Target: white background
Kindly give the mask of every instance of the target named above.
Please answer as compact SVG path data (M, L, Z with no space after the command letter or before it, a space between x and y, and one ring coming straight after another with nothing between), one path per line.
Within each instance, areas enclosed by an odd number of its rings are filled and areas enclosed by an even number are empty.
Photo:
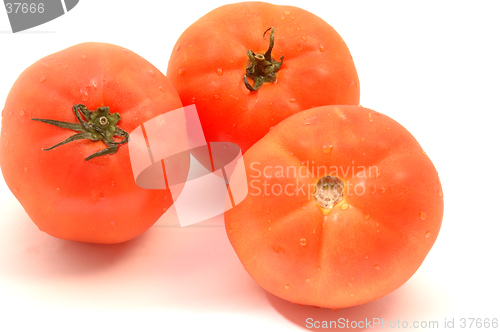
M81 330L203 331L305 331L307 318L318 320L370 320L377 318L389 321L438 321L441 331L445 321L455 320L455 330L459 330L460 318L500 318L498 302L499 233L500 229L499 160L500 26L498 1L414 1L274 1L301 7L321 16L340 33L351 50L361 81L361 104L390 116L405 126L419 141L439 171L445 197L445 215L440 235L420 270L401 288L380 300L361 306L335 311L295 305L272 296L256 285L241 266L226 237L221 218L183 228L170 223L167 215L141 237L124 244L110 246L75 243L52 238L36 228L0 178L0 331L51 329L55 331ZM11 34L4 6L0 8L0 105L4 104L10 87L25 68L40 58L78 43L90 41L108 42L131 49L166 73L169 55L179 35L193 22L226 1L122 1L82 0L75 8L60 18L21 33Z

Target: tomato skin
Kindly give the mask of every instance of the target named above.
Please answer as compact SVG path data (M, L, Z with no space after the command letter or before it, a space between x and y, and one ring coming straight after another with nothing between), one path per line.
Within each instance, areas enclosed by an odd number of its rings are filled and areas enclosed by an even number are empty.
M134 238L151 227L173 202L170 190L147 190L137 186L132 172L128 144L121 145L115 154L100 156L85 162L86 157L107 147L102 141L78 140L47 151L41 149L51 147L72 135L76 132L33 120L33 118L50 119L74 123L78 123L72 108L75 104L83 104L92 111L102 106L108 106L111 113L120 113L121 119L116 125L129 133L146 121L166 112L182 107L181 101L168 79L150 63L135 53L115 45L99 43L82 43L43 58L26 69L15 82L7 98L2 115L2 128L0 150L0 164L6 183L36 225L43 231L58 238L93 243L120 243ZM186 126L179 125L178 131L186 133ZM185 160L186 173L189 166L189 160Z
M352 57L344 41L330 25L315 15L297 7L274 5L262 2L243 2L220 7L207 14L189 27L180 37L173 50L168 65L167 76L176 88L184 105L196 105L207 141L226 141L238 144L243 152L265 135L271 128L290 115L308 108L333 104L359 105L359 81ZM277 75L276 83L266 83L256 92L250 92L242 81L248 60L248 49L258 53L265 53L269 45L269 32L264 39L263 34L269 27L275 27L275 41L272 56L278 60L280 55L284 56L284 62Z
M416 272L434 243L439 232L443 214L442 190L437 172L432 163L413 136L397 122L375 111L355 106L328 106L311 109L291 116L278 125L243 155L249 187L248 196L238 205L225 213L225 226L230 241L244 267L256 282L269 292L295 303L332 308L340 308L363 304L386 295L401 286ZM316 183L326 174L337 176L344 184L344 198L326 216L321 212L313 196Z

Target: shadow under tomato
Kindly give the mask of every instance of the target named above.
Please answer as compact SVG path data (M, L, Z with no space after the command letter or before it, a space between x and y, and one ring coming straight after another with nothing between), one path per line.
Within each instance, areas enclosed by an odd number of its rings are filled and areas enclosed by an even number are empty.
M125 243L109 245L77 242L59 239L51 236L39 230L16 202L12 202L12 207L6 209L2 224L2 237L1 235L3 259L0 274L8 275L15 279L31 276L39 280L45 277L52 278L59 276L66 276L86 274L91 274L97 271L109 268L128 257L134 252L134 248L140 247L145 240L144 235Z
M357 306L335 310L295 304L277 297L270 293L266 292L267 298L269 302L275 310L288 320L302 328L309 331L321 331L339 329L349 329L349 331L356 331L371 330L375 328L374 321L381 320L392 312L403 299L404 295L400 292L396 291L378 300Z
M245 311L260 307L258 303L265 303L265 299L259 286L255 284L243 268L230 244L225 231L222 216L218 216L183 228L171 220L162 220L153 226L151 233L152 241L158 244L154 249L157 254L147 268L149 274L162 281L154 283L160 287L156 287L157 296L164 297L161 301L164 305L170 305L199 313L218 313L222 311Z
M127 259L144 240L145 234L126 242L115 244L99 244L78 242L56 239L50 239L55 242L50 261L45 263L56 273L70 275L92 273L92 271L109 269L123 260Z

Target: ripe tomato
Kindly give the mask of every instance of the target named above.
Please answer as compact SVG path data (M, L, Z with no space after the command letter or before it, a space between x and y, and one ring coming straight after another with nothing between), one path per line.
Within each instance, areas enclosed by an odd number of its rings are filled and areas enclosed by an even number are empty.
M245 268L255 281L268 291L280 297L296 303L333 308L354 306L382 297L405 283L420 266L435 241L439 231L443 214L442 191L438 175L432 163L413 136L402 126L388 117L371 110L354 106L327 106L311 109L291 116L272 129L265 137L249 149L243 157L247 172L248 196L238 205L225 213L226 230L231 243Z
M178 92L184 105L196 105L207 142L222 141L237 143L243 152L260 139L274 126L290 115L308 108L333 104L358 105L360 96L358 76L348 48L337 32L327 23L315 15L302 9L290 6L280 6L262 2L246 2L222 6L210 12L189 27L180 37L170 57L167 74ZM248 82L249 88L245 85L244 78ZM251 91L261 83L256 91ZM274 45L269 44L274 38Z
M26 69L15 82L7 98L3 112L0 151L0 164L5 181L35 224L43 231L58 238L97 243L118 243L134 238L148 229L174 201L169 190L147 190L136 185L132 171L126 135L146 121L166 112L182 107L179 97L166 77L142 57L126 49L114 45L97 43L83 43L43 58ZM69 128L61 128L55 123L44 123L33 119L48 119L71 123L69 127L79 126L77 115L87 124L94 120L94 126L101 126L92 133L81 131L82 138L47 151L42 150L65 140L76 132ZM180 135L186 135L186 128L180 124L177 129ZM102 138L109 134L107 141L93 141L89 138ZM94 155L99 150L110 154ZM184 162L187 172L189 159Z

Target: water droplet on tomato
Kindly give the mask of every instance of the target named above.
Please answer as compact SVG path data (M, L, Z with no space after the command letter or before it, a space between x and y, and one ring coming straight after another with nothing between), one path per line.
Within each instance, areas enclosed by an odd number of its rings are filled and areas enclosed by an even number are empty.
M292 103L295 103L296 101L296 99L294 98L290 98L290 100L288 100Z
M45 76L41 76L40 81L40 83L43 83L46 79L46 77Z
M286 14L284 15L289 15L291 13L288 11L283 12Z
M168 207L164 207L163 209L163 213L166 213L168 209Z
M363 142L367 139L363 137L364 138L361 138L362 143Z
M347 284L351 287L353 287L353 284L354 283L350 282Z
M216 71L216 72L219 76L223 76L223 69L222 68L218 68Z
M427 156L426 152L422 150L422 153Z
M60 191L60 187L59 189L57 186L56 191Z
M281 20L285 20L287 18L285 16L281 16Z
M216 100L219 99L219 95L214 95L214 97Z
M328 146L324 146L322 152L326 154L328 154L332 152L333 146L334 145L330 145Z
M22 109L19 113L20 116L23 116L24 115L24 111Z
M231 227L228 231L229 234L232 234L232 230Z
M373 123L372 113L367 114L369 115L369 122L372 123Z
M148 73L151 77L155 77L155 73L151 68L149 71L148 69Z
M86 55L82 55L81 58L85 60L86 59Z
M322 43L319 43L319 46L318 44L320 52L324 52L325 51L324 46Z
M271 247L274 253L275 252L277 254L284 253L285 251L285 249L279 246L276 247L272 246Z
M240 99L236 96L232 95L230 95L231 98L237 101Z
M374 268L378 270L380 270L380 266L379 265L375 265Z
M310 277L309 279L308 277L306 280L307 283L310 283L311 281Z
M159 90L162 91L164 91L164 88L161 86L159 86Z
M89 98L88 92L86 88L87 87L83 87L80 89L81 97L82 101L87 101Z
M425 237L428 238L430 237L430 232L426 232Z
M179 51L181 47L181 44L178 44L176 48L176 51Z
M342 203L341 209L343 210L347 210L349 208L349 204L348 203L344 203L343 205Z
M386 192L384 191L386 191L384 187L380 187L379 191L381 192L379 193L383 193L382 194Z
M442 190L439 190L438 193L438 194L441 198L443 195Z
M290 290L290 284L289 286L288 284L283 287L288 290L289 288Z
M426 214L424 212L420 212L419 216L421 220L425 220L426 218Z
M30 170L29 169L28 167L24 167L24 171L26 172Z
M304 246L308 243L307 242L305 238L301 238L300 241L300 245Z
M307 36L303 36L301 37L304 42L308 41L307 40Z
M305 125L312 125L316 124L317 118L315 115L314 117L306 118L303 122L302 124Z
M99 196L101 200L105 199L105 196L103 192L101 192L100 191Z
M184 75L186 71L186 69L184 68L179 69L179 72L177 72L181 75Z
M367 220L371 217L370 216L368 211L364 211L363 213L363 217L366 221Z

